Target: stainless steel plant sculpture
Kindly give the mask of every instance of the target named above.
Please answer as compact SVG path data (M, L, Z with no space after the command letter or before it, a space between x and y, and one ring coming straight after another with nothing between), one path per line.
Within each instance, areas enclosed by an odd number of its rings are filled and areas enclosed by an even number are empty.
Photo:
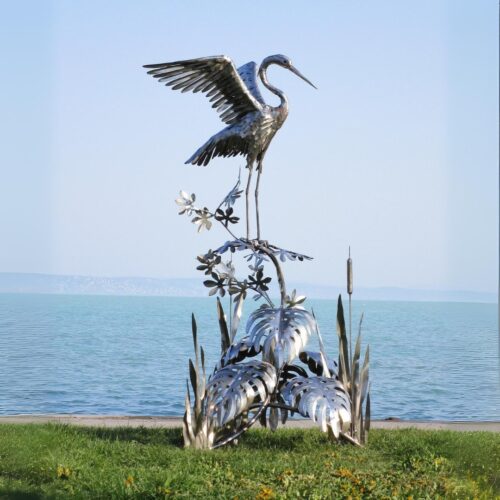
M187 215L200 231L211 228L215 220L230 234L231 239L218 248L197 257L199 270L207 276L204 285L210 289L209 295L229 296L230 317L228 322L218 296L217 309L221 338L221 353L219 362L207 380L204 350L198 346L196 320L192 318L195 361L189 360L189 372L194 402L188 384L183 428L185 446L210 449L236 442L239 436L257 421L275 431L280 421L285 424L289 414L297 413L316 422L332 439L342 439L357 444L365 442L369 427L368 352L363 367L359 369L360 335L353 356L349 347L340 297L337 314L337 328L339 340L339 363L326 355L318 324L314 315L302 306L306 298L293 292L288 294L281 264L287 261L304 261L312 258L297 252L287 250L261 240L258 210L258 189L264 156L271 140L286 118L288 111L288 103L285 95L267 82L266 69L272 63L289 69L308 82L292 65L288 57L277 55L264 59L258 73L264 85L280 97L281 103L276 109L265 104L256 85L257 67L254 62L248 63L237 70L228 56L220 56L146 66L155 77L176 89L206 92L228 126L214 136L186 162L205 166L215 156L246 155L249 172L246 190L246 238L236 236L233 227L240 221L233 209L243 192L240 178L214 211L196 204L196 195L182 191L176 201L181 213ZM253 166L256 161L258 174L255 193L257 221L257 239L249 239L248 197ZM237 339L244 302L250 293L264 303L250 314L244 334ZM272 278L264 274L267 263L274 267L279 290L279 303L274 303L269 293ZM237 278L233 260L243 256L251 272L244 278ZM319 351L308 351L306 347L313 336L317 336Z

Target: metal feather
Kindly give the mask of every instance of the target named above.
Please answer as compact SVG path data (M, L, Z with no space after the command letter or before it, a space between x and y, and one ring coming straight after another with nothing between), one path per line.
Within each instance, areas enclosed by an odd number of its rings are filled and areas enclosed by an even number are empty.
M265 102L261 94L257 84L258 68L257 64L253 60L240 67L237 70L240 76L251 93L262 105L265 105Z

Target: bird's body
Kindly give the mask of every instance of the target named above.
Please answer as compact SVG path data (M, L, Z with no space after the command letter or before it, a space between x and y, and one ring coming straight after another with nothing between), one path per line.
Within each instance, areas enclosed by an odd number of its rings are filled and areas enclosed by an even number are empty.
M249 178L246 191L247 205L247 238L249 238L248 205L248 196L253 166L257 164L258 175L256 188L257 238L261 238L258 215L258 189L264 156L271 141L288 116L288 101L283 92L270 84L267 79L266 71L269 65L277 64L290 70L312 85L309 81L294 68L286 56L276 55L265 58L258 69L255 62L250 62L237 69L229 57L225 56L208 57L169 63L146 65L149 74L176 90L206 93L213 106L221 115L221 119L229 125L213 136L188 159L186 163L206 166L216 156L229 157L241 155L246 157ZM268 89L280 98L280 105L273 107L265 103L257 84L257 75Z
M247 166L260 163L272 139L284 122L288 114L288 110L278 110L266 105L261 112L255 112L247 114L237 123L228 126L213 136L188 159L186 163L201 165L207 165L210 160L216 156L231 157L229 156L244 155L247 159Z

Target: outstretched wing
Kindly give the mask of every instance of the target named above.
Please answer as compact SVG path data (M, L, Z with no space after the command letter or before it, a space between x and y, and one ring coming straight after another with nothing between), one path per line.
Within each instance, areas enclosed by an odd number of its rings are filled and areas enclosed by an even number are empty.
M221 114L221 118L225 123L230 124L237 122L240 118L249 113L262 110L262 105L249 89L235 67L231 59L226 56L215 56L189 60L147 65L143 66L149 69L148 74L176 90L197 92L205 93L216 110Z
M264 106L265 102L262 96L258 87L257 80L258 71L257 64L252 61L238 68L238 73L253 96L260 104Z

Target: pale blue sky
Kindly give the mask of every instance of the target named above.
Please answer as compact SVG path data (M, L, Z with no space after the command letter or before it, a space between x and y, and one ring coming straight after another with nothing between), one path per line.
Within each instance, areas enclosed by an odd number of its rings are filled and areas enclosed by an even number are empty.
M230 55L238 65L276 53L288 54L298 68L320 88L316 91L283 69L271 68L269 80L289 95L290 117L274 140L267 155L261 191L263 236L285 247L315 255L313 263L287 265L289 278L319 284L343 284L348 244L353 248L357 285L496 291L498 270L498 2L494 0L255 2L215 1L107 1L44 2L34 1L4 2L0 19L0 49L2 60L0 226L0 271L122 276L195 277L193 257L226 238L219 230L198 236L186 219L178 216L173 200L181 188L195 193L209 206L217 202L232 184L243 159L219 159L205 169L182 164L222 124L203 96L171 92L146 75L141 64L220 54ZM265 94L272 104L276 97Z

